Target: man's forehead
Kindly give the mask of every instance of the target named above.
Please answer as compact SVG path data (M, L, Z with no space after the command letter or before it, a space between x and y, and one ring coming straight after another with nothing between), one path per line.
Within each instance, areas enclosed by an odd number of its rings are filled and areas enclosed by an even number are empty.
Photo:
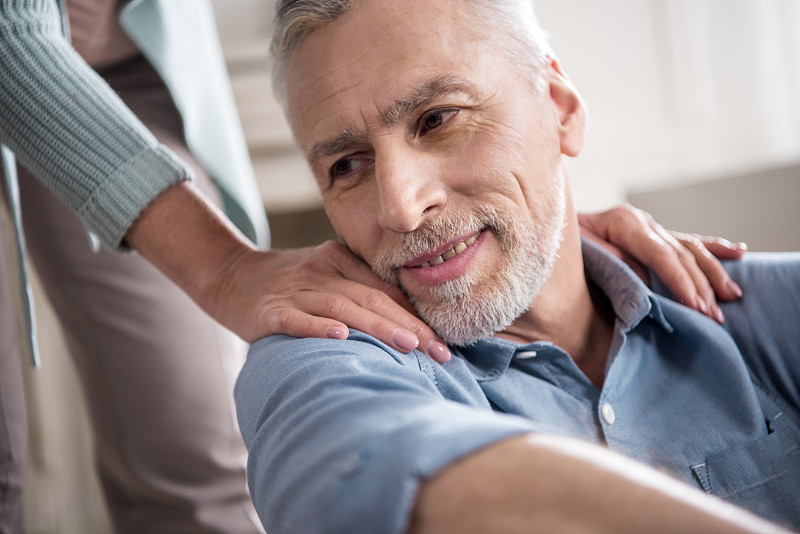
M463 0L355 0L347 11L330 21L321 23L304 32L295 44L288 62L290 68L297 65L296 55L303 56L302 67L307 66L309 54L302 54L303 49L313 48L310 55L332 59L345 56L351 59L389 55L397 51L415 52L433 45L444 43L463 33L463 29L473 29L476 24L473 16L467 15ZM465 18L470 18L465 25Z
M441 94L457 92L474 92L475 81L481 76L471 76L472 65L476 62L472 46L476 41L472 24L465 24L461 17L451 17L445 7L437 2L407 0L424 11L416 11L396 21L386 20L390 13L360 9L361 2L340 19L314 30L300 42L289 65L288 82L288 109L291 122L302 148L308 155L312 144L322 141L321 137L330 137L332 129L339 132L356 127L364 127L367 119L391 127L422 102ZM319 128L323 122L325 133L309 140L310 130ZM377 18L381 24L373 25L368 22ZM383 4L384 0L367 0ZM448 5L454 2L444 0L442 4Z

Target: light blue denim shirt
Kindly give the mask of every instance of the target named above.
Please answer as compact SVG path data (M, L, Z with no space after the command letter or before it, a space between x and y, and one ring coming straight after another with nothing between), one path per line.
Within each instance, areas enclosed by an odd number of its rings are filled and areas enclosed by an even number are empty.
M587 275L609 297L617 318L603 389L598 391L563 350L546 341L522 345L489 337L466 349L455 349L453 360L440 366L421 353L401 354L371 337L354 331L347 341L271 337L254 344L237 384L236 397L241 429L249 449L248 481L256 507L269 533L402 533L406 527L419 482L460 458L497 441L526 432L557 433L599 443L642 462L673 473L679 479L786 525L800 526L800 254L749 254L745 260L726 265L746 294L741 301L722 305L727 318L726 327L650 291L625 265L590 243L583 243Z

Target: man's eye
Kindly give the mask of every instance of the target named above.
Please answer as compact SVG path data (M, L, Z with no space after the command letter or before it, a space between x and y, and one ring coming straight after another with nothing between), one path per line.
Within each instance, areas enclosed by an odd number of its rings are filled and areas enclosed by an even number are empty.
M446 122L459 111L458 110L452 109L444 109L440 110L434 110L428 113L423 117L419 135L423 135L429 131L438 128Z
M347 176L358 170L365 163L363 159L353 158L348 157L339 160L331 166L330 175L331 179L334 180Z

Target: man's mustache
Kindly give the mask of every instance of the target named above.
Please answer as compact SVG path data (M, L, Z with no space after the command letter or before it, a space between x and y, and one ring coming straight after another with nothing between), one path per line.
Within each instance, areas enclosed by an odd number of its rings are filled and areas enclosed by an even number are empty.
M398 235L395 242L381 250L371 264L372 270L382 279L395 285L399 285L399 272L401 267L416 258L435 249L455 237L475 233L484 229L490 229L499 239L504 249L513 237L512 224L513 218L493 207L485 207L446 214L425 221L418 229Z

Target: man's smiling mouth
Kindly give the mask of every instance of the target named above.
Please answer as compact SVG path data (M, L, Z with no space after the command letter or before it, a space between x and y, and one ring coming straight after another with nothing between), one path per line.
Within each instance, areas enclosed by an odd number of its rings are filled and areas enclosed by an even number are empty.
M479 234L476 234L463 241L456 244L456 245L442 253L442 254L420 264L419 267L435 267L457 256L462 253L477 240Z

